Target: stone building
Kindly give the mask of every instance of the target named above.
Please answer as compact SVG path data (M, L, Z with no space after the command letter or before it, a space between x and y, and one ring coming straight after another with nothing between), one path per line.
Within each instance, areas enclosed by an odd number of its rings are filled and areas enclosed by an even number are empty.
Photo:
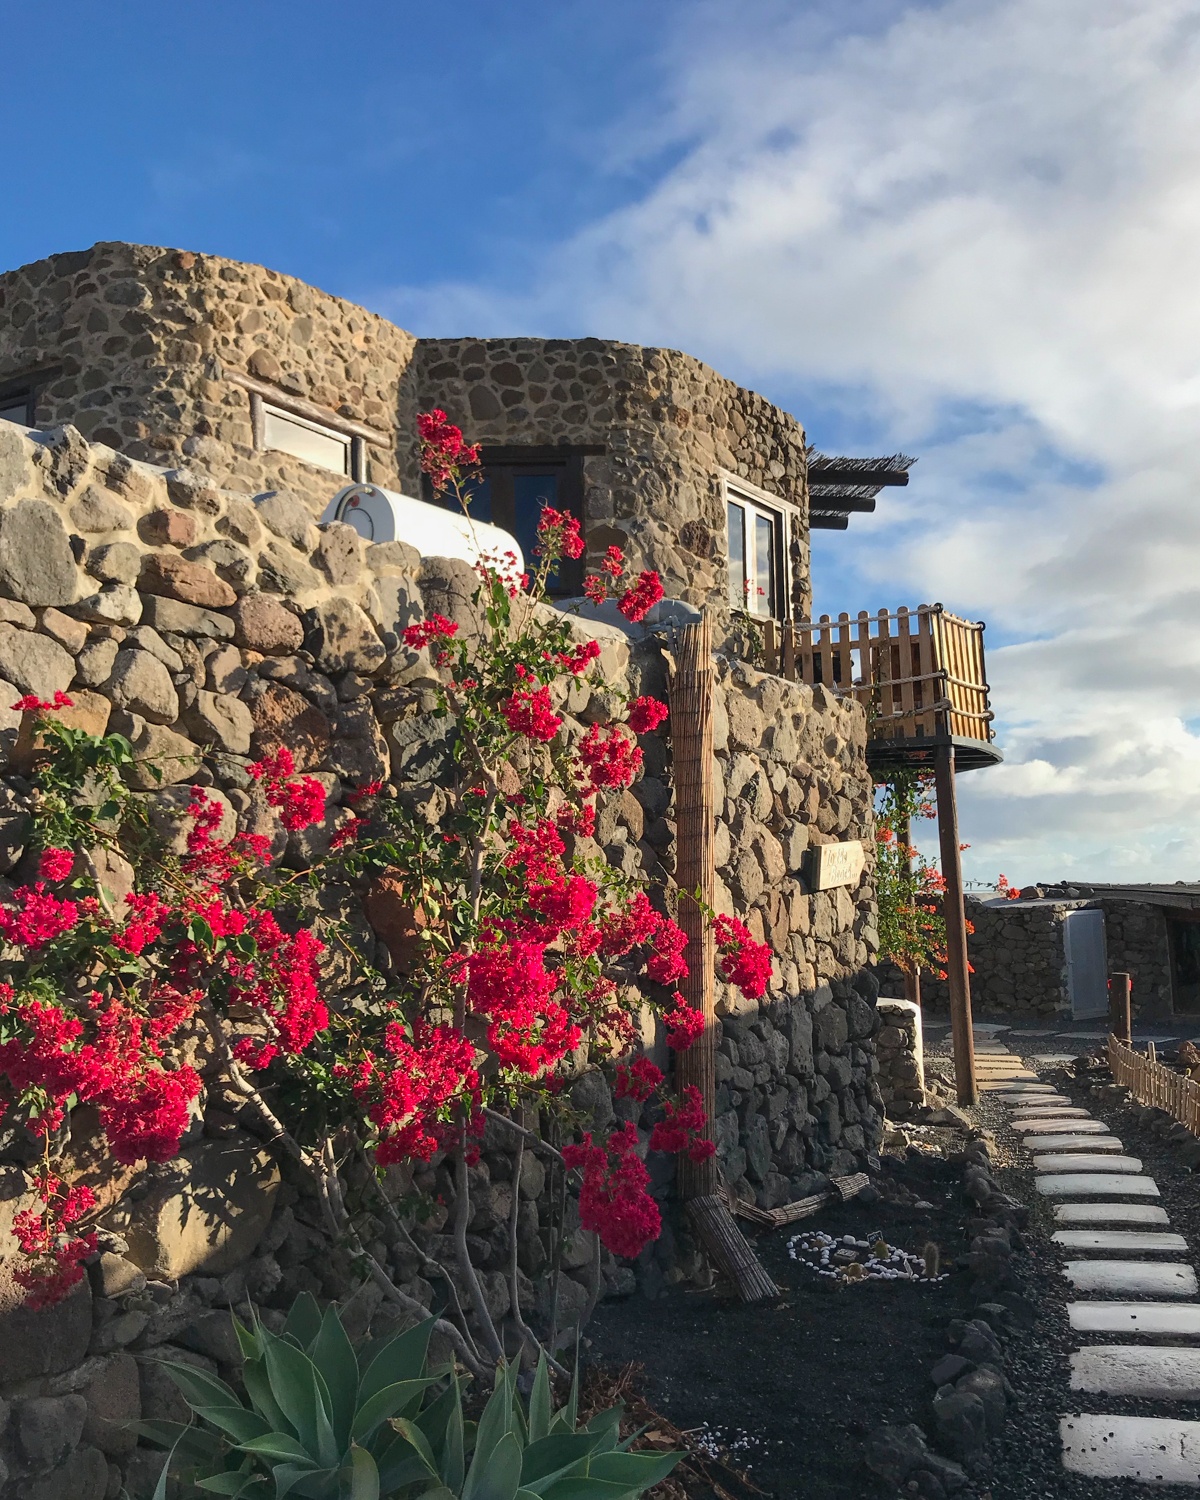
M106 242L0 274L0 415L38 429L69 422L87 437L141 461L200 474L217 486L252 492L274 488L300 495L318 516L341 485L360 480L420 496L414 437L416 411L440 405L483 449L484 478L475 512L512 530L528 549L543 501L574 511L583 521L593 560L612 543L623 547L634 570L657 568L669 595L725 612L730 600L763 617L806 618L810 610L809 526L844 526L849 512L870 509L881 483L905 483L906 459L871 477L806 451L804 431L796 419L684 353L595 339L417 339L377 315L268 269L191 252Z

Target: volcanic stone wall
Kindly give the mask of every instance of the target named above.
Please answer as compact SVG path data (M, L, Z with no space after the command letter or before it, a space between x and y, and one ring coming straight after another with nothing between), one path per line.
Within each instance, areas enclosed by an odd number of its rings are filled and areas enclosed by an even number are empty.
M251 498L186 469L150 467L65 427L32 434L0 421L0 882L30 878L28 795L13 704L21 694L71 694L70 720L95 732L120 731L135 747L131 781L168 837L183 839L182 814L197 783L225 809L221 832L261 833L283 868L304 869L351 816L343 801L353 787L381 777L435 825L447 806L439 781L443 742L429 657L401 645L402 626L436 610L474 629L474 571L461 560L422 557L401 542L367 547L349 526L316 527L303 500L280 489ZM397 1316L324 1233L311 1187L270 1150L223 1087L209 1046L197 1035L186 1049L205 1085L177 1159L154 1167L116 1169L79 1116L66 1173L93 1186L103 1205L100 1254L83 1285L57 1307L32 1313L13 1279L12 1216L31 1203L26 1173L38 1148L19 1127L0 1131L0 1485L17 1500L150 1494L162 1456L138 1444L128 1422L184 1414L155 1354L230 1374L238 1362L227 1310L251 1300L274 1327L299 1291L352 1301L347 1315L355 1330L386 1331ZM858 706L719 657L715 728L719 905L740 914L776 955L769 994L760 1006L723 987L716 1131L724 1174L737 1191L768 1205L815 1190L825 1175L862 1168L879 1145L883 1109L874 1077L873 886L813 892L806 878L812 844L857 836L872 848L864 715ZM518 1193L519 1294L527 1316L543 1327L551 1320L551 1200L542 1163L529 1151L514 1184L512 1142L491 1125L472 1182L471 1244L495 1318L509 1310L505 1263L509 1209ZM669 733L642 737L647 775L600 803L593 854L650 880L668 910L673 904L674 830ZM370 1208L368 1172L346 1174L363 1240L423 1306L443 1300L424 1256L451 1261L445 1226L454 1186L439 1158L414 1170L392 1169L397 1196L418 1188L435 1205L430 1218L407 1220L411 1240ZM283 744L328 791L325 823L290 835L246 773L249 761ZM578 636L598 638L607 687L665 695L668 664L662 642L647 629L577 621ZM602 1256L603 1289L610 1296L708 1274L699 1251L668 1212L666 1233L632 1266ZM330 884L313 893L314 910L344 917L386 972L399 941L385 884L366 892ZM592 1242L569 1213L557 1321L562 1328L585 1307ZM601 1073L583 1071L570 1085L571 1100L598 1131L636 1107L612 1097ZM572 738L620 707L612 693L574 680L561 704ZM651 1156L656 1194L670 1200L673 1160ZM331 947L325 977L335 995L344 960ZM115 862L104 878L118 895L129 872ZM645 1044L663 1064L670 1055L650 1031Z
M651 567L661 572L668 595L726 610L726 509L721 470L800 507L790 538L793 617L807 618L812 608L804 431L795 419L685 353L590 338L576 341L523 338L504 340L421 339L409 391L414 398L444 406L451 418L484 445L604 445L604 454L584 458L584 509L590 556L596 563L612 543L623 548L635 569Z

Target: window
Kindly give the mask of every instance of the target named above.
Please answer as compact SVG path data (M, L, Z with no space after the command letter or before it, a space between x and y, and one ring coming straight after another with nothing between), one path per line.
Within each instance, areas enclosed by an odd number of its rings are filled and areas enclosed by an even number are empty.
M352 470L352 437L263 401L262 406L262 426L261 447L287 453L306 462L344 476L354 477Z
M762 617L782 618L786 612L786 519L784 511L762 503L757 496L726 484L729 575L729 601L732 608Z
M12 391L0 396L0 419L27 426L32 425L33 392L27 388L19 391Z
M587 452L602 452L602 449L556 448L483 448L481 452L482 477L470 485L470 514L477 519L495 524L514 534L520 545L526 566L531 572L536 563L537 527L543 508L547 505L574 515L583 523L583 458ZM548 592L555 597L570 597L582 593L583 558L576 560L563 559L548 580ZM459 504L452 493L438 496L438 504L457 510Z

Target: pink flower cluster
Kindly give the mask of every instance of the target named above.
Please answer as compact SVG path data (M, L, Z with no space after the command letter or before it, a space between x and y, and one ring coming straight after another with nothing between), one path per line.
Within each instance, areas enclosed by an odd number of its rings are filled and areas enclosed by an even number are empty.
M748 998L761 998L765 993L771 978L772 962L771 950L767 944L756 942L746 925L735 917L721 915L714 920L714 934L718 951L718 966L724 979L740 988Z
M430 478L435 491L443 489L464 470L474 468L479 463L479 447L465 443L461 429L448 421L446 414L442 409L435 409L418 415L417 422L421 468Z
M246 769L253 780L262 782L268 803L280 810L281 821L286 829L296 831L322 821L325 815L325 792L320 782L310 776L294 780L295 771L294 756L285 746L250 766Z

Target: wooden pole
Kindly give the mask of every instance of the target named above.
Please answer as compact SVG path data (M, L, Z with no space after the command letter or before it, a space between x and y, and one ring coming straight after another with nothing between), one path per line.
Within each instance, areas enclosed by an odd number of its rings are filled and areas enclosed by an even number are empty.
M943 910L947 937L947 966L956 1082L959 1104L974 1105L977 1097L975 1071L965 911L955 790L954 746L948 743L937 746L935 761L935 779L942 874L944 882Z
M905 999L920 1008L921 997L920 972L919 969L911 973L903 971ZM905 817L898 831L898 839L905 850L911 849L911 826L909 818ZM911 871L911 855L906 855L904 860Z
M676 822L676 880L679 893L678 920L688 939L685 955L689 972L678 988L686 1001L705 1016L704 1032L691 1047L676 1056L675 1077L680 1090L690 1085L699 1089L706 1113L705 1139L711 1139L715 1106L715 1064L718 1021L714 1005L715 957L711 930L705 910L715 907L716 887L714 848L713 733L712 725L714 681L711 620L705 613L697 623L685 626L678 635L670 694L672 755ZM694 1163L682 1152L678 1167L678 1190L697 1235L716 1264L746 1302L777 1296L779 1290L738 1228L722 1196L716 1156Z
M711 928L703 909L716 906L716 882L714 853L713 734L712 722L714 682L711 621L706 613L698 623L684 627L679 636L670 693L672 762L676 809L676 877L679 894L677 919L688 938L685 956L689 972L678 988L689 1005L703 1014L706 1023L701 1037L675 1059L675 1074L680 1089L691 1084L700 1091L707 1119L704 1138L711 1139L715 1102L715 1071L717 1022L714 1005L715 957ZM679 1157L678 1182L683 1201L715 1194L719 1188L716 1157L694 1164L684 1152Z
M1110 977L1109 988L1110 1031L1119 1040L1127 1044L1131 1043L1131 974L1124 972L1114 972Z

